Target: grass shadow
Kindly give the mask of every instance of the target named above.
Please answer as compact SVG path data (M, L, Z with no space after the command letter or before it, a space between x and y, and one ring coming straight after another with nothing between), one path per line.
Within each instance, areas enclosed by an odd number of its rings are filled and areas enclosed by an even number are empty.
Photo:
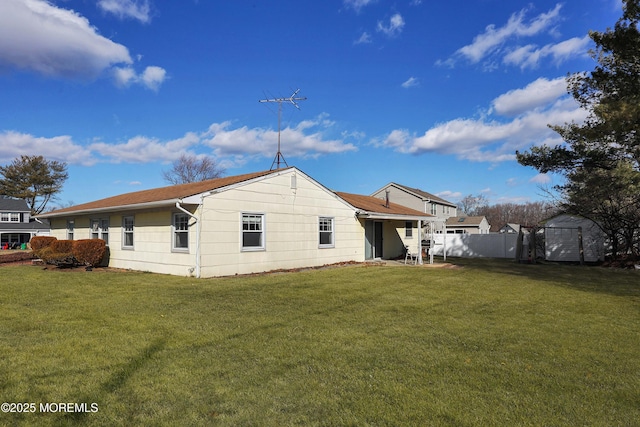
M165 348L166 344L166 339L162 337L153 341L120 369L113 373L108 380L101 385L98 392L92 396L85 396L77 398L75 401L79 403L87 403L88 408L92 403L96 403L101 395L115 393L125 385L129 379L149 363L154 356ZM76 424L84 424L88 415L92 415L91 411L85 412L66 413L59 421L57 425L64 426L69 425L69 423Z
M611 268L593 265L581 265L561 263L555 263L542 261L535 264L528 264L518 263L511 259L469 258L454 258L448 257L446 262L463 267L477 269L491 273L514 276L561 286L587 292L607 294L617 296L625 296L640 297L640 272L633 270Z

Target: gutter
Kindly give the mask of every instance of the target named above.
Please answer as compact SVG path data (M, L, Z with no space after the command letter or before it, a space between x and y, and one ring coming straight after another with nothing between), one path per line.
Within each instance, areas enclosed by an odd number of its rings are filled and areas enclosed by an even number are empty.
M96 212L109 212L142 209L156 208L170 206L176 203L181 203L182 199L169 199L160 201L117 206L107 207L100 207L94 208L73 210L58 212L54 211L49 213L38 215L37 218L46 218L65 217L77 215L84 215Z
M186 214L192 218L196 221L196 251L195 255L196 259L195 266L195 278L201 278L200 253L200 218L183 208L180 204L183 201L180 199L175 203L175 207L182 212Z

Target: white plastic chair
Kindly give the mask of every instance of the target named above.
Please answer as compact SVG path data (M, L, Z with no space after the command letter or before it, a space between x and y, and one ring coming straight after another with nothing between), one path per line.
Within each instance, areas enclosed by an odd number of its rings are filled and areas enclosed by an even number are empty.
M405 264L407 264L407 260L410 259L414 262L414 265L417 265L418 258L417 254L413 254L409 248L410 247L405 245Z

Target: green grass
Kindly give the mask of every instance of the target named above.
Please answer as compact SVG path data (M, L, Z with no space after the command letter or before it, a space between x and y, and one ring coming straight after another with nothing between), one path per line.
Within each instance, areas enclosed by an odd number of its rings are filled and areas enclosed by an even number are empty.
M1 266L0 292L0 402L55 402L98 403L98 413L0 413L0 425L173 425L482 426L640 426L640 276L638 272L574 266L524 265L492 260L454 260L462 268L356 266L303 272L201 280L132 272L43 270L32 266Z

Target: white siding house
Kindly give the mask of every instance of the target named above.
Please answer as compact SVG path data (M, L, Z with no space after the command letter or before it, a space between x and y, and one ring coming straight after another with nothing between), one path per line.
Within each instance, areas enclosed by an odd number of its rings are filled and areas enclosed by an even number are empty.
M347 200L351 195L334 193L296 168L260 172L130 193L55 211L41 216L51 220L52 235L60 239L102 238L107 241L109 249L109 266L120 268L199 277L209 277L316 266L367 259L365 224L369 217L378 213L387 225L406 233L405 226L409 222L413 225L412 233L417 236L419 223L426 217L419 212L399 206L364 205L357 197ZM386 231L393 242L391 231ZM370 201L371 197L361 196Z

